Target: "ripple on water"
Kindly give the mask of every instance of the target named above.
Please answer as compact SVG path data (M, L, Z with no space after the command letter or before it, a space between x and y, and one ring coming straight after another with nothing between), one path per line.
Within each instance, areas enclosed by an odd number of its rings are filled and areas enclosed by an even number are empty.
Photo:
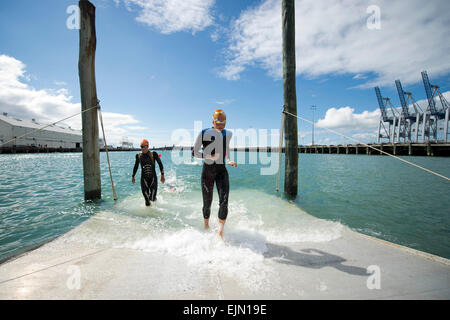
M229 168L230 181L229 216L226 227L229 240L235 247L239 242L248 249L258 246L262 240L272 243L307 241L331 241L339 237L343 228L342 224L365 233L446 257L450 257L448 242L450 214L448 207L450 196L447 184L431 176L384 157L373 157L334 155L310 155L300 154L299 196L295 204L291 204L279 199L274 190L275 177L260 175L260 165L240 165L236 168ZM175 236L196 239L201 242L208 238L201 231L202 219L202 204L200 184L201 166L188 161L179 165L172 164L169 152L161 153L166 173L166 184L159 184L158 202L150 209L146 208L141 193L139 183L131 184L131 174L136 152L118 152L110 154L114 179L119 199L113 202L105 155L101 153L102 186L103 202L89 205L83 202L82 154L44 154L0 155L0 226L1 234L0 259L32 245L45 238L54 237L78 225L89 217L100 218L98 212L108 211L127 229L122 233L112 233L117 239L112 242L119 245L130 244L150 236L153 242L163 240L178 247ZM450 177L450 159L407 158ZM215 192L210 222L216 223L218 206ZM142 234L133 230L130 219L142 228ZM328 220L314 220L309 213ZM247 240L239 239L240 234L248 234ZM161 248L152 242L148 248ZM179 233L186 229L191 230L186 233ZM3 239L15 239L9 242Z

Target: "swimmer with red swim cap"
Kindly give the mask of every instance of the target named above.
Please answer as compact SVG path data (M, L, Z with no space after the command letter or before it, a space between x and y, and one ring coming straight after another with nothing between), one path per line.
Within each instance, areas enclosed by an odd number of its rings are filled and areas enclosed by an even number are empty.
M150 201L156 201L156 197L158 184L155 166L155 161L157 162L161 173L161 183L165 184L164 169L160 157L155 151L151 152L149 150L149 143L147 139L143 139L140 146L141 146L142 153L137 154L132 176L132 183L135 184L135 176L140 163L141 167L141 188L145 201L146 207L151 205Z

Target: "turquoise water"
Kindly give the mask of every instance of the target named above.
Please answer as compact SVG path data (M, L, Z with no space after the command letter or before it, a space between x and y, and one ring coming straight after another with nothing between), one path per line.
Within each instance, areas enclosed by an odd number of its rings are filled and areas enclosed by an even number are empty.
M239 164L237 168L228 167L231 187L228 218L225 233L234 242L242 241L242 234L249 233L273 242L316 241L329 241L338 237L344 225L360 232L416 249L450 258L450 193L449 182L386 156L299 154L299 195L295 203L288 203L275 192L276 174L261 176L261 171L267 164ZM101 154L103 200L97 203L83 203L82 157L81 153L0 155L0 261L25 251L65 233L89 218L98 218L98 226L102 227L101 217L118 225L134 226L119 234L84 234L83 241L99 241L121 246L132 243L131 247L149 247L146 237L159 234L170 243L172 237L190 242L202 226L200 178L201 164L188 158L177 164L173 162L170 152L161 152L166 174L166 185L159 184L158 202L150 208L145 207L139 184L131 185L131 175L136 152L111 152L110 156L115 185L120 200L113 201L105 153ZM450 158L405 157L410 161L450 177ZM211 222L214 230L217 216L217 195L215 195ZM318 222L309 218L304 212L325 220ZM249 163L249 154L239 154ZM184 244L179 250L192 250ZM245 246L251 246L257 242L247 241Z

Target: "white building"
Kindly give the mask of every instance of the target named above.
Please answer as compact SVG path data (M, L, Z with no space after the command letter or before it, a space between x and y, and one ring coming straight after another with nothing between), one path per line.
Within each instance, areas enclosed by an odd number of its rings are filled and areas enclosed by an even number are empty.
M129 141L127 137L122 137L121 146L122 149L132 149L134 148L133 143Z
M15 140L3 146L4 147L19 146L32 146L46 148L82 148L82 131L70 128L66 128L56 125L51 125L44 129L30 134L20 139ZM23 135L45 126L47 124L42 124L35 121L35 119L30 120L24 120L12 117L6 113L0 114L0 145L12 139ZM99 146L103 148L103 140L99 138Z

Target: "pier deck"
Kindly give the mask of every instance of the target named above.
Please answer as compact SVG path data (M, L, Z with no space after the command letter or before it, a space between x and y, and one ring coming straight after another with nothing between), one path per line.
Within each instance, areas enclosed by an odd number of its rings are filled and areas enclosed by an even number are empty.
M394 144L369 144L373 147L393 155L412 156L435 156L450 157L450 143L396 143ZM383 153L361 144L354 145L350 144L347 145L320 145L298 146L298 153L330 154L352 154L379 155ZM33 153L77 152L81 152L82 148L41 148L29 146L19 146L15 147L6 147L0 148L0 154ZM278 147L239 147L235 148L231 148L231 151L252 152L278 152ZM192 150L192 147L169 146L171 147L163 147L155 148L154 150L168 151L175 150ZM111 152L118 151L135 151L139 153L140 149L132 148L110 147L107 150ZM99 150L105 152L104 147Z
M67 239L88 227L92 221L87 219L83 224L55 240L0 265L0 299L450 299L450 264L449 260L403 247L357 233L345 228L340 238L328 242L318 243L306 242L285 244L275 243L266 243L267 249L264 255L264 265L272 271L266 273L262 280L264 285L257 288L247 287L237 279L218 272L201 272L194 266L188 265L183 258L166 253L145 252L138 250L72 242ZM77 270L79 275L79 289L75 285L73 278ZM375 274L367 274L368 269Z
M397 143L393 144L371 144L372 147L393 155L414 156L450 156L450 144L442 143L435 144L429 143ZM365 145L314 145L312 146L303 146L299 147L299 153L333 154L356 154L377 155L384 154Z
M450 156L450 143L396 143L394 144L368 144L372 147L393 155L412 156L439 156L446 157ZM350 144L346 145L318 145L298 146L298 153L328 154L349 154L372 155L383 155L383 153L361 144ZM231 148L232 151L255 152L278 152L279 148L277 147L269 147L265 148L259 147L244 147L240 148Z

